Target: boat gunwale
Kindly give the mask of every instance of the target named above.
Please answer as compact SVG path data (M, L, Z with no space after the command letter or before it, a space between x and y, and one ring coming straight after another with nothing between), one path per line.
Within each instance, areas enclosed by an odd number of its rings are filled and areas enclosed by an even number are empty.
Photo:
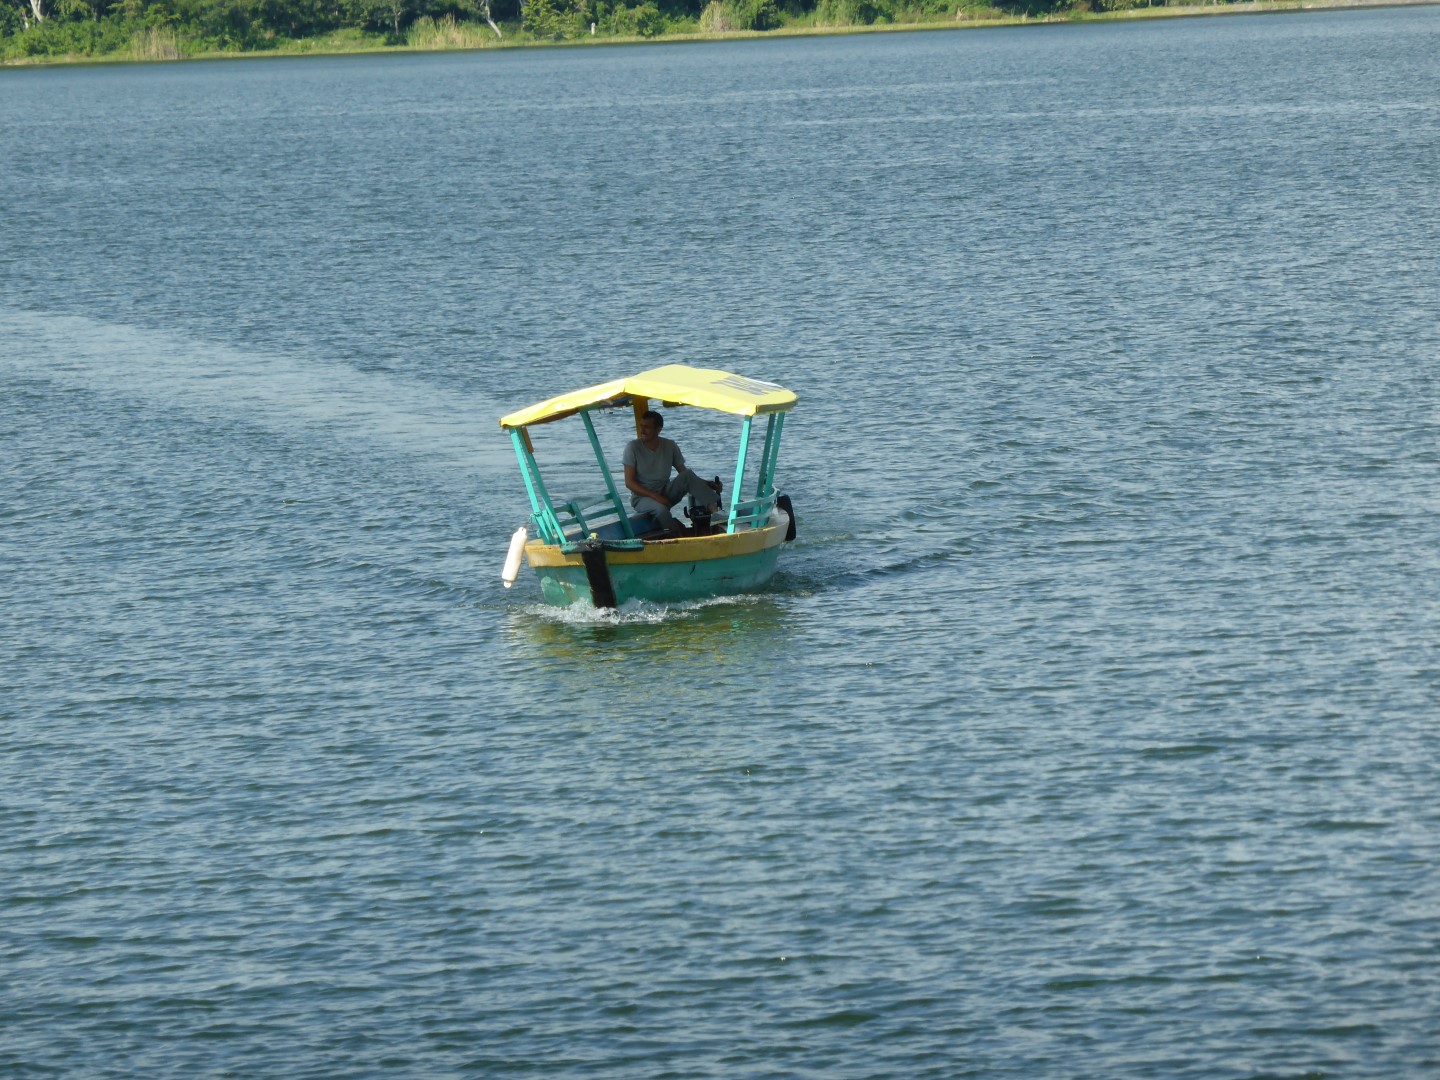
M716 562L752 554L783 544L789 520L783 517L757 528L733 533L719 533L702 537L692 536L647 540L641 550L612 550L606 552L607 561L613 566L636 566L699 562ZM565 553L560 546L537 538L527 542L524 549L527 562L534 569L581 566L583 561L580 552Z

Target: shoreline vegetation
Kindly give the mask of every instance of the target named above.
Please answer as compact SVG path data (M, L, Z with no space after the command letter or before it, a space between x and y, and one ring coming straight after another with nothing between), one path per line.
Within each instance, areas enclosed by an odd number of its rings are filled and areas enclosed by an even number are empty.
M1439 0L1219 0L1168 4L1163 0L0 0L0 66L450 51L522 47L691 41L1024 25L1436 4Z

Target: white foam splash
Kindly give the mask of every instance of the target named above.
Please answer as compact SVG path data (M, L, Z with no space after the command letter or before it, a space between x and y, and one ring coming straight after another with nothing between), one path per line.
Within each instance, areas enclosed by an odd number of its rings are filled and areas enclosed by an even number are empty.
M586 604L575 604L563 607L535 604L527 605L522 609L526 614L552 623L579 626L630 625L660 624L686 618L704 609L720 605L753 604L761 594L737 594L666 603L636 600L628 601L615 609L598 609Z

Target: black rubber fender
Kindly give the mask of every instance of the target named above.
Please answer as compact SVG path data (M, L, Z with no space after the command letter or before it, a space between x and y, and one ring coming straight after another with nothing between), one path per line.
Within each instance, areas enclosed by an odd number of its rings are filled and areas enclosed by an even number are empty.
M600 540L589 540L581 543L579 548L591 593L593 606L597 608L617 608L617 602L609 572L606 551Z
M796 519L792 501L788 495L782 494L776 497L776 506L787 513L789 521L784 542L790 542L795 539L797 532Z

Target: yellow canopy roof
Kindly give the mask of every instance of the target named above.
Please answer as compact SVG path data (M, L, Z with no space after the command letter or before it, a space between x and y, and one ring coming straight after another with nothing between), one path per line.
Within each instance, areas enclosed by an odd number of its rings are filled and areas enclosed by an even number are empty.
M606 408L626 405L634 398L642 397L671 405L690 405L743 416L785 411L793 408L797 401L796 394L778 385L718 370L676 365L668 365L625 378L574 391L508 414L499 420L501 428L517 428L554 421L588 408Z

